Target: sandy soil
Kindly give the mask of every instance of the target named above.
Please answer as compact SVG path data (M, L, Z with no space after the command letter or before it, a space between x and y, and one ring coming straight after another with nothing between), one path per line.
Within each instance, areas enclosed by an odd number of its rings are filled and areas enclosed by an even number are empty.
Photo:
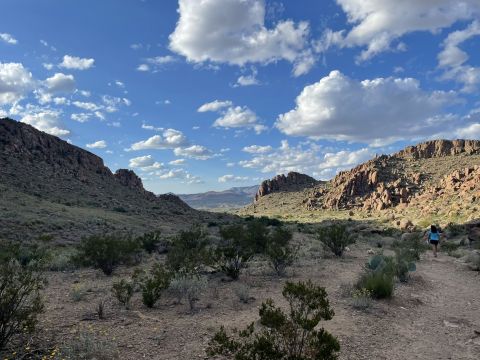
M200 301L194 315L189 312L186 304L175 304L172 298L164 297L154 309L147 309L141 302L139 294L135 294L131 310L124 310L109 293L112 281L131 274L133 269L120 269L113 278L108 278L93 270L80 270L73 273L50 273L46 297L46 311L40 322L41 335L60 345L86 331L119 347L120 359L203 359L208 342L215 330L224 324L228 329L241 328L258 318L258 307L268 296L283 305L281 292L284 281L309 279L326 288L336 316L324 325L341 341L341 359L480 359L480 273L468 270L460 261L441 253L436 259L427 253L419 263L410 283L397 285L394 299L387 301L375 301L373 307L366 311L354 310L349 298L342 295L342 284L354 282L368 257L366 244L355 244L344 259L324 258L315 247L307 251L287 279L274 276L262 262L254 263L239 282L250 286L251 296L256 298L247 304L241 303L234 291L236 283L222 281L221 276L213 276L209 282L209 289ZM70 297L73 284L85 286L89 290L81 301L75 301ZM107 298L107 315L105 320L99 320L94 313L99 299Z

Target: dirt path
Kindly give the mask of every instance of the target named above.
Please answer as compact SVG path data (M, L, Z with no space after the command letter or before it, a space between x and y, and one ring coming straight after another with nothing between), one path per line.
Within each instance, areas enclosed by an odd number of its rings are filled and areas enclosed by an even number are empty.
M441 254L435 259L429 253L418 265L418 270L410 284L401 286L397 290L394 300L377 304L371 313L351 318L356 330L351 337L344 338L341 359L387 359L391 360L410 359L456 359L480 359L480 275L467 269L453 258Z

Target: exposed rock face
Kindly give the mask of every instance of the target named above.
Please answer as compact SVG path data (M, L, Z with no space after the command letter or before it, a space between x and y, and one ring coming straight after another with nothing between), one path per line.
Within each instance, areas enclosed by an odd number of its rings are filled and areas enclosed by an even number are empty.
M262 197L274 192L285 191L292 191L314 186L320 182L307 175L295 172L290 172L286 176L282 174L277 176L272 179L263 181L261 184L255 197L255 201L257 201Z
M430 141L413 146L406 147L405 149L395 154L395 156L407 158L420 159L458 155L464 153L468 155L476 154L480 154L480 141L472 140L433 140L435 141Z
M117 180L124 186L126 186L132 189L135 189L143 191L144 190L142 181L132 170L124 169L118 169L114 175Z

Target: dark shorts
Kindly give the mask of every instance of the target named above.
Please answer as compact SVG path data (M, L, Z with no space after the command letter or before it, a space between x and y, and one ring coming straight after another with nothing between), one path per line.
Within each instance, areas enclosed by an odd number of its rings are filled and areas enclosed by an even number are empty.
M430 244L434 245L438 245L439 243L439 241L437 240L430 240Z

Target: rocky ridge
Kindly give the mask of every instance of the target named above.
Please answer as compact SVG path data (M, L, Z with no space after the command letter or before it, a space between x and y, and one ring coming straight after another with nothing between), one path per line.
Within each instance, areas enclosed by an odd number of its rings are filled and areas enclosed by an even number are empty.
M296 191L305 188L312 187L320 183L320 182L313 178L307 175L296 172L290 172L285 176L284 174L278 175L271 179L263 181L260 185L256 195L255 196L255 202L261 198L267 195L275 192L288 191Z

